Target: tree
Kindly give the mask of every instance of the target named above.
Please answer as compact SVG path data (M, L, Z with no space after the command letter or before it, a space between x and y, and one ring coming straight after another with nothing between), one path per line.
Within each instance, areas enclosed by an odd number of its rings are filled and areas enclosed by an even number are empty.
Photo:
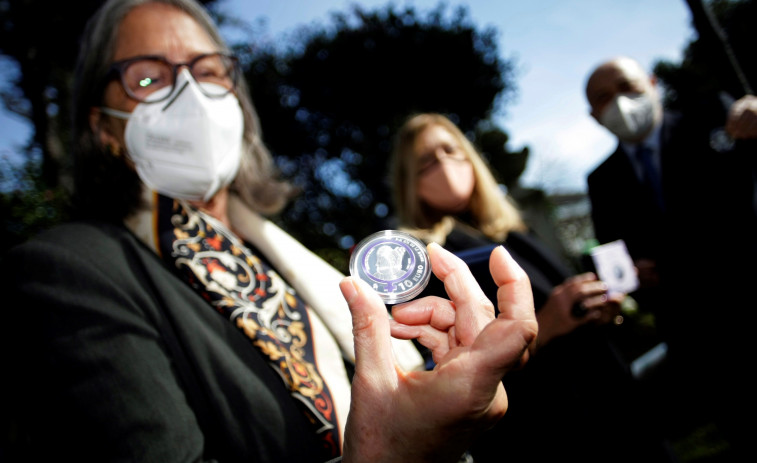
M390 191L386 176L392 137L405 118L412 112L433 111L448 114L472 140L486 145L484 151L496 167L508 166L519 171L502 172L503 180L514 184L524 167L527 150L514 154L510 164L506 147L507 135L490 122L490 117L502 108L514 91L512 61L501 59L496 43L496 30L477 31L469 19L467 9L460 7L448 15L446 6L442 4L422 18L412 7L398 10L392 5L371 12L354 5L348 13L333 14L331 27L302 29L297 41L301 46L278 53L274 50L259 51L248 59L252 62L247 75L261 119L265 141L274 154L284 174L298 184L303 192L281 216L281 220L305 243L315 249L346 248L366 235L386 227L391 216Z
M678 64L667 61L659 61L653 70L666 89L666 104L669 108L684 111L696 111L704 101L722 93L737 99L745 94L744 78L753 91L757 86L757 61L752 58L754 24L757 19L757 0L718 0L706 2L702 0L686 0L692 10L693 24L699 35L687 45L682 62ZM738 63L735 68L731 57ZM720 117L720 110L713 113ZM712 14L712 19L708 17L708 12Z
M0 3L0 53L12 59L18 65L19 73L12 85L1 95L4 106L10 111L29 119L34 128L33 138L29 143L29 148L36 146L42 154L42 179L47 185L56 186L59 182L59 168L63 160L68 138L70 93L68 84L71 76L77 50L78 35L83 28L87 17L91 14L100 2L90 0L77 3L77 9L63 2L23 0L6 1Z

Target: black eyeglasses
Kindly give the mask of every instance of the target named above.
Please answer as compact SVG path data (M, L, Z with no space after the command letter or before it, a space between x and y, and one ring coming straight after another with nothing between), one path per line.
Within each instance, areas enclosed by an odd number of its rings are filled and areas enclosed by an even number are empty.
M138 56L116 62L112 64L107 75L109 79L117 73L126 93L132 98L140 102L152 103L165 100L173 93L177 75L180 67L186 66L194 79L199 83L208 83L216 85L199 85L201 91L209 97L221 97L229 93L236 87L240 72L237 57L222 53L201 54L188 62L175 64L170 62L162 56ZM171 87L169 93L155 91L167 87Z

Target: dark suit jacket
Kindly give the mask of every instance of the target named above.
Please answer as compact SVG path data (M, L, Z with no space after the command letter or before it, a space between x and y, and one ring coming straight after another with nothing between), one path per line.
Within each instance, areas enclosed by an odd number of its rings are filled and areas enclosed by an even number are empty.
M656 211L633 176L630 164L620 147L587 178L596 235L600 242L623 238L634 257L653 257L658 259L661 281L661 302L656 315L657 326L669 347L668 355L671 378L680 382L672 387L671 398L682 402L682 411L670 414L695 419L709 419L713 416L728 416L731 423L743 422L744 418L731 418L735 412L747 416L744 399L752 395L755 380L747 378L745 365L752 362L755 351L753 339L757 318L757 299L751 289L757 284L757 188L757 146L754 141L737 141L733 150L728 152L714 152L709 143L712 120L725 122L725 115L712 116L712 106L702 106L707 110L699 114L665 114L661 136L662 181L665 200L665 213ZM695 411L691 409L691 403L699 403Z
M3 327L4 381L3 402L12 404L34 452L30 461L64 460L101 462L114 461L157 462L184 461L325 462L308 424L274 370L241 331L213 309L124 227L93 223L68 224L16 248L4 259L2 285L5 298Z
M660 211L637 179L625 152L621 146L588 176L588 188L596 237L602 243L623 238L633 258L651 257L658 261L663 285L685 298L685 289L695 283L704 268L713 272L713 286L739 281L743 283L751 280L742 276L753 274L751 270L743 271L743 262L751 262L756 257L757 223L755 188L757 152L754 142L737 142L735 150L725 153L717 153L709 145L711 126L704 117L695 114L686 117L669 111L664 117L661 133L661 172L665 211ZM702 302L700 293L695 300Z
M587 181L589 198L591 202L591 214L596 237L601 244L620 239L624 240L631 255L635 258L659 258L660 248L660 234L662 230L662 213L651 194L639 180L628 155L619 143L617 149L589 175ZM660 135L661 159L661 174L663 178L663 189L666 190L670 184L668 173L675 167L668 164L671 160L670 143L678 117L666 113Z

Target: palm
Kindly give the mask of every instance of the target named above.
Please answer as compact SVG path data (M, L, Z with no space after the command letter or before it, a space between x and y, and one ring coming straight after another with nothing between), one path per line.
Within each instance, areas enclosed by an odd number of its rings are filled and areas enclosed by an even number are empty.
M400 338L415 338L432 350L437 366L431 371L402 372L394 366L389 345L389 320L378 311L384 307L377 295L355 280L357 291L351 298L345 294L352 310L356 350L356 372L353 384L353 397L345 441L345 461L355 455L371 461L389 460L398 456L411 461L456 461L469 443L473 433L492 426L507 410L507 397L500 381L504 374L525 360L529 347L536 335L533 302L527 277L502 249L492 254L492 275L500 288L498 293L499 317L494 320L494 307L485 297L462 261L433 244L429 249L432 267L436 275L442 280L452 301L434 297L423 298L394 308L391 334Z

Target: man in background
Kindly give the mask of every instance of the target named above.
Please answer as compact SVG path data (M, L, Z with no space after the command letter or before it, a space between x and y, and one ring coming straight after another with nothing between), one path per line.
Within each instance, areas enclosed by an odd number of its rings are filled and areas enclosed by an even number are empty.
M757 283L757 215L755 211L757 166L757 98L748 94L728 107L703 102L697 114L681 114L665 110L653 75L647 73L634 59L622 56L602 63L589 74L585 89L592 117L619 139L617 149L588 176L588 189L596 238L601 243L624 239L638 272L641 287L634 295L641 308L653 312L658 332L669 348L661 382L652 390L662 406L669 407L662 416L670 417L673 432L685 433L698 426L716 422L736 453L740 435L746 432L734 423L743 423L746 410L751 408L747 372L754 347L745 342L727 343L724 338L730 334L726 324L735 320L744 332L733 337L744 341L750 337L757 300L748 290ZM712 341L721 348L705 347L704 340ZM715 143L718 128L721 143Z

